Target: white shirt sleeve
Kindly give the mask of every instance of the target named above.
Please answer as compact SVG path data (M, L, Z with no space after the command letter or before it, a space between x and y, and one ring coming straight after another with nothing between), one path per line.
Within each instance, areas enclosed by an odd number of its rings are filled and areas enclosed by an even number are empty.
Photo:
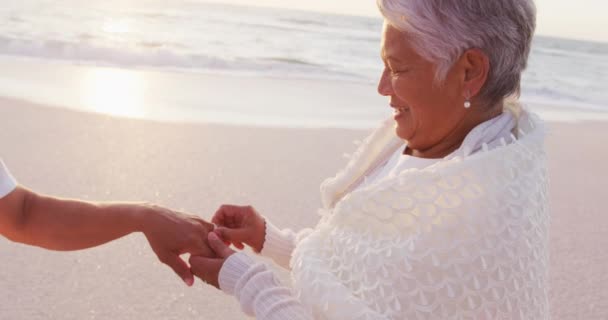
M6 167L1 159L0 160L0 198L3 198L15 189L17 185L15 178L12 176Z

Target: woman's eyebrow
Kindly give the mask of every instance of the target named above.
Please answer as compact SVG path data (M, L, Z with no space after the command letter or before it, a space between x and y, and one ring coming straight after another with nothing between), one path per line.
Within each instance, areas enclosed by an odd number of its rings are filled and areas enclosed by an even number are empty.
M386 51L382 50L381 51L380 56L381 54L381 59L385 62L389 62L397 63L399 64L404 62L404 59L396 55L392 54L386 54Z
M386 64L390 62L394 64L404 64L408 59L397 55L391 54L387 55L385 50L381 50L380 53L381 60Z
M403 59L403 57L401 57L393 55L389 55L388 57L387 55L387 62L389 62L392 64L402 65L406 64L407 59Z

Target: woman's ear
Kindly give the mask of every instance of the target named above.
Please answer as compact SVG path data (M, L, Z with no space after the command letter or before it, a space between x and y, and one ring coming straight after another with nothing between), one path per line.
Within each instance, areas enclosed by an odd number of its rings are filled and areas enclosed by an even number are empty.
M486 82L487 80L490 69L490 64L488 56L484 52L479 49L468 49L461 55L460 62L464 70L464 75L463 84L464 90L463 94L467 94L473 97L477 95Z

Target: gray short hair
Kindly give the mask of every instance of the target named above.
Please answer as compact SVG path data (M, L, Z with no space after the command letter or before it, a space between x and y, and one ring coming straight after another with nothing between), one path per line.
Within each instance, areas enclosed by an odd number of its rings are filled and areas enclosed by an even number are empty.
M399 30L412 36L413 45L418 54L437 64L437 80L443 81L449 70L466 49L476 48L481 50L489 57L490 69L487 81L479 95L493 104L510 95L519 94L521 74L526 67L536 23L536 8L533 0L377 0L378 7L388 23Z

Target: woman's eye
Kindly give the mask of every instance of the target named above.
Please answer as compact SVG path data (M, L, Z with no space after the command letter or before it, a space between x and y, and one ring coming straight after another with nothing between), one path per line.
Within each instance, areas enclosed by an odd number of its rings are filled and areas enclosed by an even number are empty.
M403 68L397 69L390 69L389 67L389 70L392 76L398 76L403 74L403 73L407 72L407 69L401 69Z
M395 68L391 68L389 65L385 65L385 72L386 72L392 77L397 77L408 71L407 69L403 68L398 68L400 69Z

